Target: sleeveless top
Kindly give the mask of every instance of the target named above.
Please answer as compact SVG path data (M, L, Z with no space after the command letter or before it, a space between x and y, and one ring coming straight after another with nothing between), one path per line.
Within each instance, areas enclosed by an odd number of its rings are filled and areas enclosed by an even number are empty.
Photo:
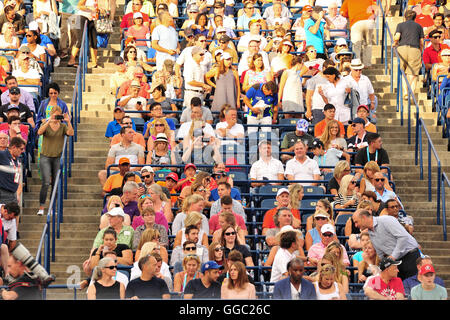
M160 156L157 155L155 150L153 150L152 153L152 164L155 165L167 164L171 164L171 152L169 149L166 155ZM162 168L158 168L158 170L164 169Z
M327 294L321 294L319 288L319 286L317 282L314 282L314 286L316 291L317 300L330 300L334 298L336 298L340 299L338 283L336 282L334 282L335 290L334 292Z
M96 289L96 298L97 300L102 299L120 299L120 283L119 281L115 281L115 282L112 286L108 287L102 286L99 282L95 281L94 285Z
M248 76L248 84L249 86L253 86L255 84L264 83L268 82L267 77L268 72L266 71L257 72L253 70L249 69L246 73Z
M40 12L43 11L48 12L52 12L52 8L51 1L49 0L43 1L35 0L34 2L36 6L36 12Z
M320 243L322 240L320 236L319 232L316 228L312 228L314 229L309 230L309 232L311 236L313 241L313 245L317 243Z

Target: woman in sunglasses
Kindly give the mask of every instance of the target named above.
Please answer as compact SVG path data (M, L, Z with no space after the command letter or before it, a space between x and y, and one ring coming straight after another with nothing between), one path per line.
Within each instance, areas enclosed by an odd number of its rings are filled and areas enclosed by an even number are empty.
M245 261L245 266L254 266L251 254L248 248L245 244L240 244L237 235L237 229L232 226L226 226L222 228L222 234L220 239L220 243L224 248L225 257L227 257L230 251L237 250L242 253Z
M306 233L305 240L305 244L306 250L309 250L311 246L322 241L322 237L321 230L322 226L327 223L334 224L334 222L332 219L332 209L330 204L327 199L325 204L322 199L317 202L316 209L315 213L309 217L308 216L307 223L311 223L311 227ZM329 207L329 210L326 209Z
M341 180L340 187L338 193L337 199L334 203L334 209L356 209L358 204L360 200L358 193L357 180L355 176L349 174L344 176ZM342 214L348 213L348 211L338 211L337 216L336 214L335 221Z
M98 262L98 266L94 270L93 275L93 279L94 283L89 286L88 289L87 296L88 300L105 299L125 299L125 286L121 283L113 279L116 273L117 269L116 262L111 258L107 257L102 259Z
M149 132L149 138L147 144L147 149L149 153L149 154L153 151L156 138L159 133L165 133L167 138L168 136L169 144L169 149L172 150L175 148L175 144L174 135L173 131L170 128L167 122L164 118L155 118L152 123L152 124L147 132Z
M182 264L183 266L183 271L176 273L174 277L174 292L178 292L180 293L184 292L184 290L188 282L194 279L200 278L204 275L199 271L201 266L200 258L191 251L183 260ZM191 248L195 248L195 244L190 243L187 247Z
M346 300L346 297L344 289L343 290L342 285L337 282L336 281L335 273L336 271L335 267L329 264L325 264L321 269L318 276L318 280L313 283L315 287L316 291L317 300Z
M99 261L103 258L105 253L109 251L114 251L117 255L117 263L130 266L133 262L133 254L130 248L126 244L117 244L117 235L116 231L112 228L108 228L104 233L103 238L103 243L97 248L92 251L90 261L90 268L93 269L98 265Z
M374 178L375 173L382 171L376 161L368 161L364 166L363 173L363 177L360 182L360 184L359 193L362 194L366 191L370 191L375 192L375 182L376 182ZM384 186L387 190L392 191L393 191L390 185L388 179L384 179Z
M214 241L209 245L208 249L209 257L209 261L215 261L218 265L223 266L225 265L224 249L220 244L219 242L215 241ZM222 270L219 270L220 274L222 273Z
M212 204L209 199L211 192L210 185L211 187L211 175L204 171L199 171L195 176L193 183L189 186L184 187L180 194L179 199L182 200L193 194L197 194L203 197L204 201L204 206L210 208Z

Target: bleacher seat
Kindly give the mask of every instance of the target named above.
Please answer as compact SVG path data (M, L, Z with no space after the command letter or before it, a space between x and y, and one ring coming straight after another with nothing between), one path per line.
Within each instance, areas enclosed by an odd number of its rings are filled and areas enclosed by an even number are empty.
M337 235L344 236L345 226L348 220L349 219L353 216L352 215L351 213L345 213L343 214L342 214L337 217L335 222L336 232Z

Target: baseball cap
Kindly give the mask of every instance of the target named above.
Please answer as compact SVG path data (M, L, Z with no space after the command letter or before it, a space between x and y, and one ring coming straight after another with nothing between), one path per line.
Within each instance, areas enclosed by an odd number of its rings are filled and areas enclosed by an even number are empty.
M133 19L135 19L139 18L143 19L143 16L141 12L135 12L133 15Z
M122 107L118 106L117 105L114 109L114 113L116 110L122 110L120 111L124 112L124 109Z
M357 111L361 108L363 108L367 110L369 113L369 107L365 105L360 105L359 107L358 105Z
M394 260L390 258L386 257L384 257L381 261L379 265L379 266L382 272L383 271L389 267L393 265L400 265L401 263L401 261Z
M19 52L24 53L29 53L31 52L30 48L26 45L22 45L19 49Z
M191 167L195 169L196 170L197 170L197 166L196 168L195 164L191 163L189 163L185 165L184 171L185 171L189 168Z
M39 27L38 28L38 23L35 21L31 21L28 26L28 30L33 31L37 31Z
M199 12L199 8L196 4L192 4L192 3L188 6L187 11L188 12Z
M430 38L434 36L436 34L442 34L442 31L437 29L435 29L431 31L428 35Z
M231 39L228 35L224 35L220 37L219 41L222 42L229 42Z
M215 32L218 33L222 32L226 32L226 29L222 26L218 26L220 27L217 27Z
M135 42L136 38L134 37L127 37L126 41L125 39L125 44L126 48L128 46L130 42L134 40Z
M335 234L335 231L333 225L329 224L324 224L321 229L321 232L322 234L329 233Z
M16 105L9 105L7 110L9 111L10 110L17 109L15 110L20 110L18 106Z
M311 149L314 149L320 147L324 148L324 146L323 142L319 139L314 139L313 143L312 141Z
M107 211L107 215L112 216L120 216L124 218L125 218L125 214L124 210L120 207L115 207L112 209L108 212Z
M130 164L130 160L126 157L121 157L119 160L119 165L126 164L124 163Z
M303 119L299 119L297 122L296 127L296 129L305 133L307 133L309 124L307 120Z
M311 11L313 10L313 7L309 5L305 5L302 9L302 12Z
M218 266L217 262L213 261L209 261L204 263L203 264L201 268L201 272L204 273L205 271L217 269L221 269L224 267L219 265Z
M129 85L132 87L139 87L140 89L140 82L137 80L132 80L131 84Z
M122 57L118 56L116 58L115 56L114 63L115 65L119 65L124 63L124 59Z
M295 229L290 225L286 225L281 228L281 230L274 236L279 240L283 234L288 232L293 231L297 233L302 235L302 232L300 230L296 229Z
M223 60L231 59L232 58L230 54L228 52L224 52L221 56L220 59Z
M12 87L9 91L10 93L15 94L20 94L20 89L17 87Z
M141 174L145 172L154 173L154 171L152 167L150 166L144 166L141 170L140 172Z
M345 39L343 38L338 38L336 41L336 46L341 45L347 45L347 43Z
M365 121L361 118L358 117L354 119L351 121L348 122L351 124L357 123L365 125Z
M288 193L289 195L289 190L286 188L280 188L277 193L277 197L284 193Z
M427 264L423 265L419 271L419 274L422 275L429 273L435 273L435 271L434 267L430 264Z
M165 179L167 180L169 178L173 179L176 182L178 182L179 178L178 180L178 175L176 173L172 172L168 174L167 175Z
M168 141L167 137L165 133L158 133L155 142L164 142L168 143Z
M441 56L446 56L450 55L450 49L444 49L443 51L442 49Z

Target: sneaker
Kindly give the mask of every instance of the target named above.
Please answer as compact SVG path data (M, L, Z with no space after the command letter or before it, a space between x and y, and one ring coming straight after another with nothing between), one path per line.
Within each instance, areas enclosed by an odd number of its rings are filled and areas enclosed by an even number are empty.
M38 216L42 216L44 214L44 210L43 209L39 209L41 210L38 210L37 214Z
M61 59L60 58L58 55L54 60L53 66L56 67L58 67L60 64Z

